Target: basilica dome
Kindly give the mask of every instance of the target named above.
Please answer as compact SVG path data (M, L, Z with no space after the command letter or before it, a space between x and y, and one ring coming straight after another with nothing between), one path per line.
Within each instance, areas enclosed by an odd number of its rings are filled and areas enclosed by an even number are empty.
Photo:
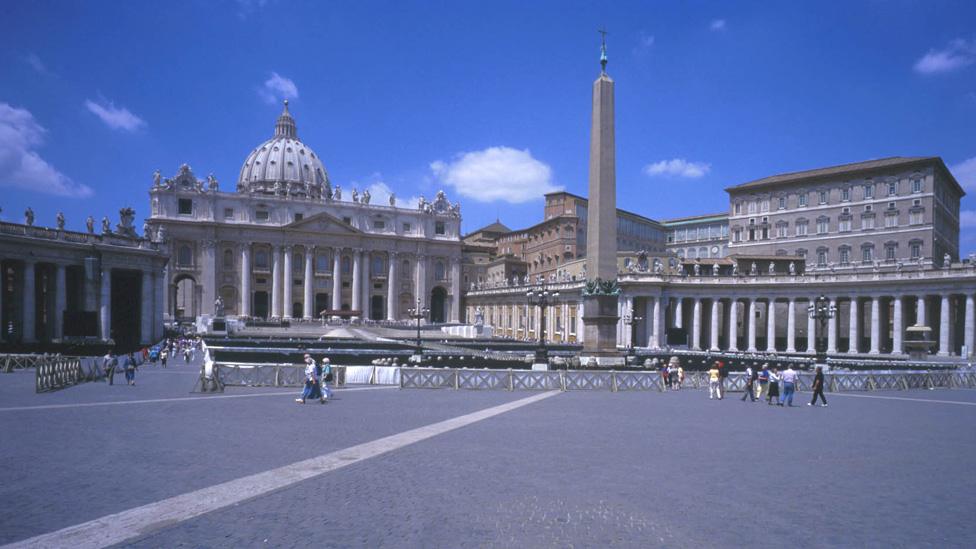
M286 99L282 114L278 117L275 127L274 137L256 147L248 156L242 166L237 186L238 192L298 198L319 199L323 198L323 189L330 188L328 174L319 158L312 149L298 139L296 124L288 109L288 103Z

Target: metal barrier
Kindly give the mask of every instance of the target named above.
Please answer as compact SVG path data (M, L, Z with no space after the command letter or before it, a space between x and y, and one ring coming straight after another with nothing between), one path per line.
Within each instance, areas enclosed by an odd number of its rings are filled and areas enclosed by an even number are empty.
M11 373L16 370L28 369L34 367L40 362L48 360L52 356L43 354L6 354L0 357L0 372L7 373Z
M304 365L269 363L214 363L215 381L221 386L235 386L272 387L302 387L305 381ZM340 387L345 385L345 366L332 366L334 386Z
M573 370L549 371L432 368L418 367L401 367L399 379L401 388L496 390L591 390L617 392L622 391L665 391L663 380L658 371L615 371ZM830 392L933 389L938 388L976 388L976 371L916 371L894 372L840 372L826 374L825 389ZM699 389L708 388L708 372L687 372L682 387ZM725 390L731 392L743 392L748 382L744 372L731 372L725 382ZM803 372L798 375L797 391L812 391L814 373Z
M47 357L47 359L35 362L35 390L37 393L58 390L84 381L80 358L75 357Z

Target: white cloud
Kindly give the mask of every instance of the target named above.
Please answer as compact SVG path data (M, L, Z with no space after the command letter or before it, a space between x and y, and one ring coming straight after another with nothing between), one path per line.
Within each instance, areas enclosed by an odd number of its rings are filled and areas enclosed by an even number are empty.
M976 62L976 42L968 42L962 39L955 39L943 50L930 50L914 64L914 71L923 74L929 74L942 73L956 70Z
M93 190L88 186L74 182L40 157L34 149L42 145L46 130L40 126L29 111L13 107L6 103L0 102L0 187L14 187L46 194L68 197L87 197L93 195Z
M46 76L54 76L53 72L49 70L39 57L35 53L30 53L24 57L24 61L37 73Z
M284 77L273 71L270 78L264 82L263 87L257 91L264 101L270 104L279 103L281 100L298 98L299 94L296 85L291 79Z
M972 157L950 167L950 170L962 187L968 191L976 190L976 157Z
M962 210L960 213L960 226L964 228L976 227L976 211L970 210Z
M437 180L453 187L460 195L481 202L503 201L515 204L527 202L541 197L547 193L562 190L562 187L555 185L552 180L552 170L548 165L532 157L530 151L501 146L492 147L479 151L458 153L451 162L437 161L431 163L430 167Z
M715 31L722 31L726 29L727 25L726 20L722 19L715 19L710 22L710 30Z
M86 108L100 119L111 129L133 132L146 125L145 121L124 107L116 107L111 101L98 103L91 100L86 100L85 103Z
M655 36L647 34L645 31L641 31L638 37L637 43L631 52L636 56L641 56L647 54L655 42Z
M382 175L378 173L374 173L370 178L372 182L366 185L353 183L353 188L359 188L361 192L363 188L367 189L371 196L371 204L376 204L388 206L390 195L395 193L389 185L383 181ZM419 200L419 196L413 196L406 199L400 197L396 197L396 206L401 208L416 207ZM351 190L347 193L344 192L343 199L351 201Z
M681 158L675 158L670 160L663 160L645 166L642 171L646 175L652 177L658 176L677 177L693 179L702 177L710 171L711 164L702 162L690 162Z

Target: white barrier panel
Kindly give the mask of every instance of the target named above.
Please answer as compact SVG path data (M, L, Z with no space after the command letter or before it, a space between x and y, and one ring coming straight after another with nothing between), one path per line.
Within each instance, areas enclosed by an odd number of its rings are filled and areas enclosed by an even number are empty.
M373 384L382 385L400 385L400 367L384 366L379 366L375 367Z
M346 366L346 373L345 382L348 384L367 384L371 383L374 366Z

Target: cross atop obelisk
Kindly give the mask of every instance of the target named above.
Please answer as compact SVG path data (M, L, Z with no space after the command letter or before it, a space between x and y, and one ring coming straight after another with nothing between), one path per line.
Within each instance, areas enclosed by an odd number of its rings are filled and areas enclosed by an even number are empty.
M587 283L584 293L584 357L591 356L603 365L613 364L620 359L616 351L617 305L619 291L616 284L617 274L617 230L615 174L614 83L606 72L606 31L600 28L601 40L601 73L593 84L591 130L586 257Z

